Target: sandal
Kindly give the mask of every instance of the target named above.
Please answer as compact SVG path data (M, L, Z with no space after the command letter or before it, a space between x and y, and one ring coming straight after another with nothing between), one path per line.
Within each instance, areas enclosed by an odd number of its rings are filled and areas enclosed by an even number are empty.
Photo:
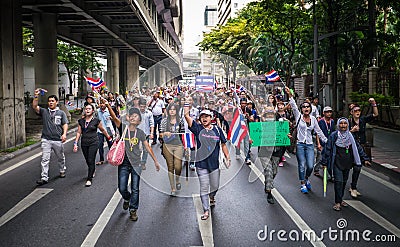
M97 165L101 165L105 163L104 161L100 161L95 164Z
M333 206L333 209L336 211L340 211L341 210L341 206L336 204Z
M314 176L315 176L319 177L320 175L318 171L316 171L315 173L314 171Z
M209 217L209 211L205 211L203 215L201 216L201 220L207 220Z
M349 205L344 201L342 201L341 204L342 207L348 207Z

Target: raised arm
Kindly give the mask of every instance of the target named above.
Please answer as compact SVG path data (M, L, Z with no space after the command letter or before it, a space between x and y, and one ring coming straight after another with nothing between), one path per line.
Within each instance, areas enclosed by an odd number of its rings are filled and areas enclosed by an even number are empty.
M300 116L300 113L296 103L293 98L293 96L289 88L287 87L286 86L285 90L289 97L289 104L291 105L293 113L295 117L295 119L297 122Z
M100 98L101 102L103 102L106 106L108 110L112 121L114 121L114 122L118 128L119 128L121 124L121 120L115 115L115 112L114 112L109 104L109 103L106 99L102 98Z
M32 107L37 114L39 114L40 110L40 107L38 105L38 98L39 100L38 96L39 98L40 89L36 89L34 92L34 96L32 104Z

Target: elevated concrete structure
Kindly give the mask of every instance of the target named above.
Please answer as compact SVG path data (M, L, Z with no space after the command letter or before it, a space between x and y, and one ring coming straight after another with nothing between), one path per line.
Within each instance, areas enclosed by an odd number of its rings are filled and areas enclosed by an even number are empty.
M35 64L35 87L42 87L48 89L50 94L58 95L58 75L56 41L58 39L75 44L104 55L108 61L107 84L113 92L119 91L124 92L128 85L133 85L139 76L139 67L148 68L168 58L167 68L161 66L154 75L155 81L148 83L154 85L180 74L175 71L181 71L181 52L182 48L180 40L182 33L181 0L111 0L1 0L0 32L1 36L0 51L1 66L0 77L0 149L12 147L25 141L25 127L24 94L22 56L22 25L34 30L35 44L34 58ZM120 88L120 80L125 80ZM45 104L45 98L39 102Z

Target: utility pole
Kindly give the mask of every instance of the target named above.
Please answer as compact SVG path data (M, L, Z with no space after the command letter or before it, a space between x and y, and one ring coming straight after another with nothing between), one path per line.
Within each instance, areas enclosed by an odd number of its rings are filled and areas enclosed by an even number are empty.
M316 20L316 9L315 4L316 6L315 0L313 0L313 21L314 29L313 56L313 96L316 97L318 93L318 26Z

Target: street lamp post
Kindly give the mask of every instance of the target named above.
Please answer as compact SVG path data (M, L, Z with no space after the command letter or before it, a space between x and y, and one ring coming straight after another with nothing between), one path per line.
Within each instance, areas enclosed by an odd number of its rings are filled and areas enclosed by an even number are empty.
M313 60L313 96L316 97L318 93L318 26L316 22L316 15L315 0L313 0L313 18L314 30L314 34Z

